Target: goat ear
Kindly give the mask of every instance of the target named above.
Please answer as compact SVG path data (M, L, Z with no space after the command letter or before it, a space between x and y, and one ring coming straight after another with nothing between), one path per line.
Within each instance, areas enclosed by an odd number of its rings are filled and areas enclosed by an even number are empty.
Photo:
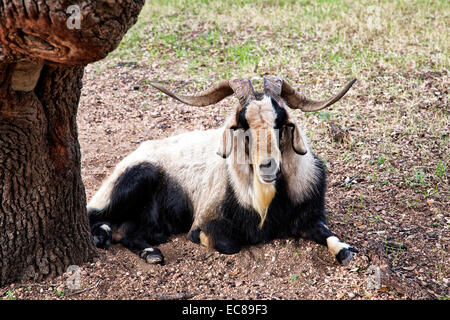
M225 159L231 154L233 146L234 134L234 130L235 130L237 126L235 122L231 121L224 129L222 134L222 138L219 145L219 149L217 152L218 155Z
M300 155L304 155L307 153L307 149L302 137L299 127L295 123L291 122L290 121L287 125L288 128L290 128L291 134L291 139L292 147L295 152Z

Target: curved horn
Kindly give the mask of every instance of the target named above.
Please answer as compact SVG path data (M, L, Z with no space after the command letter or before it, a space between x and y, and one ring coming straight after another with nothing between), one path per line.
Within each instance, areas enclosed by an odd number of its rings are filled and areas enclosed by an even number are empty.
M327 107L333 104L342 98L352 86L356 81L356 79L354 79L347 84L339 93L328 99L323 101L318 101L312 100L308 98L302 94L298 92L284 80L274 77L270 77L276 79L276 83L282 82L280 97L284 99L290 108L295 109L300 109L305 112L317 111ZM275 83L275 79L270 79L269 83Z
M217 83L208 89L195 95L189 96L179 95L174 93L157 83L151 83L149 84L171 97L178 100L183 103L194 106L207 106L218 102L234 93L239 100L242 106L248 104L251 100L255 98L255 93L252 85L249 79L232 79L228 80L224 80Z

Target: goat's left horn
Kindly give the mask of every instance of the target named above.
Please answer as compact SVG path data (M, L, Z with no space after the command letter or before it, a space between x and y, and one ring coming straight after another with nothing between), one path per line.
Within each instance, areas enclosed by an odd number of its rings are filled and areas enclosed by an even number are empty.
M329 106L333 104L342 98L352 86L356 81L356 79L354 79L347 84L339 93L330 98L326 100L320 101L316 101L308 98L302 94L298 92L284 80L273 76L269 76L264 79L265 81L264 88L265 86L265 92L271 93L284 99L290 108L295 109L300 109L305 112L311 112L320 110Z
M149 83L154 87L171 97L189 105L196 106L207 106L216 103L233 94L234 93L240 101L241 105L245 105L255 97L255 93L249 79L231 79L227 80L224 80L217 83L208 89L195 95L189 96L181 95L174 93L157 83Z

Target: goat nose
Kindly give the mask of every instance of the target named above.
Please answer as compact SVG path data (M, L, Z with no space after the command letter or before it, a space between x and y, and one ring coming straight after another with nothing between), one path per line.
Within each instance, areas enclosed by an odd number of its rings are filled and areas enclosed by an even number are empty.
M270 171L275 170L276 166L276 162L275 159L271 158L267 158L262 161L261 162L259 166L262 172L263 171Z
M269 159L264 159L260 164L259 166L260 170L260 174L259 172L260 177L264 183L273 183L278 177L280 173L280 170L278 165L275 159L273 158L267 158Z

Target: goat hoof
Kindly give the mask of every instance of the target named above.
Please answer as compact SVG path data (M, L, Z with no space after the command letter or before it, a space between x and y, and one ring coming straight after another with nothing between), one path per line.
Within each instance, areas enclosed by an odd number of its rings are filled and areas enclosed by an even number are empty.
M201 231L198 227L197 229L191 229L188 234L188 240L189 240L194 243L199 244L200 244L200 235Z
M108 223L98 223L92 227L92 232L94 245L98 248L105 249L107 249L111 243L112 237L111 227L110 227Z
M351 247L347 247L349 248L342 248L338 253L336 256L337 261L341 264L345 266L349 264L353 259L353 253L358 253L359 251Z
M225 240L220 240L215 243L214 248L220 253L229 255L237 253L241 250L241 247L235 243L231 241Z
M157 264L164 265L164 258L160 250L157 248L150 247L145 249L140 252L140 257L144 259L147 263L152 264Z

